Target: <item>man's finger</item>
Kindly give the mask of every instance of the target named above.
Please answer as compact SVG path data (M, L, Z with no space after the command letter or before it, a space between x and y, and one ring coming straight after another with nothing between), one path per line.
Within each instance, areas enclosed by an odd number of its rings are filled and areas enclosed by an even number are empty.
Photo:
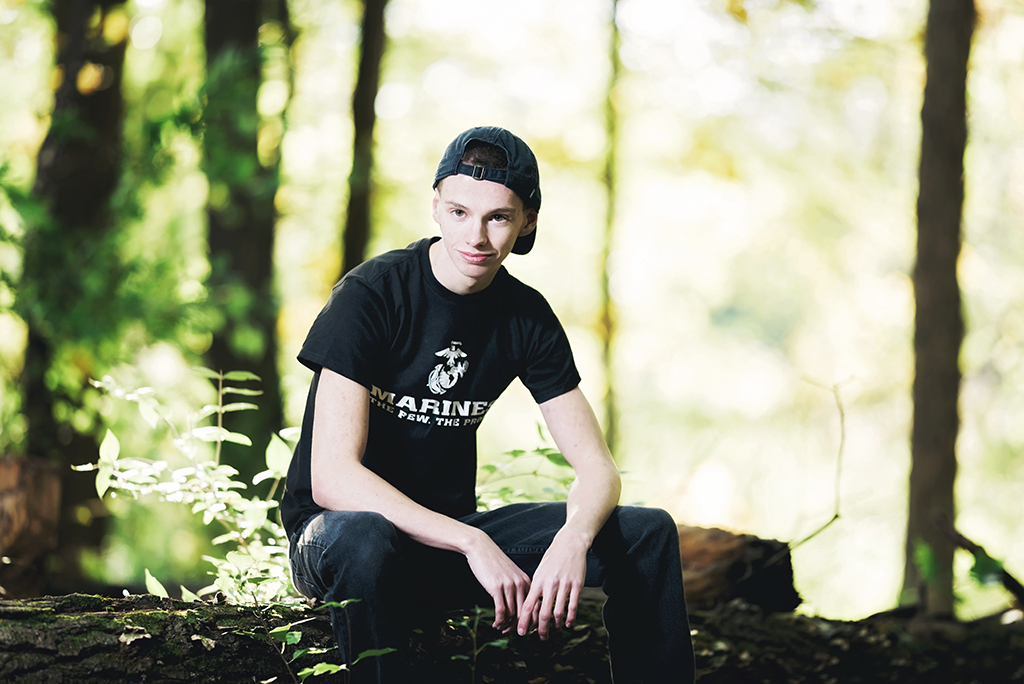
M499 626L506 620L506 610L503 596L499 591L498 595L493 597L495 602L495 619L493 625L492 625L494 629L499 629Z
M544 596L540 609L538 620L538 632L542 640L547 640L553 605L554 598L550 595L558 592L554 590Z
M574 583L569 595L568 609L565 623L565 627L571 627L575 622L577 614L578 604L580 592L580 587Z
M516 596L516 612L517 616L522 616L527 597L532 588L529 579L527 578L522 580L521 586L519 586Z
M520 636L525 636L536 622L535 617L537 606L537 585L532 585L522 607L519 609L518 632Z
M555 629L560 629L565 626L566 611L566 607L569 597L569 587L562 583L559 588L553 607L553 621Z
M504 587L504 597L506 608L506 614L507 618L501 623L501 627L505 627L510 622L516 619L517 615L518 600L517 595L517 588L515 584L510 583Z

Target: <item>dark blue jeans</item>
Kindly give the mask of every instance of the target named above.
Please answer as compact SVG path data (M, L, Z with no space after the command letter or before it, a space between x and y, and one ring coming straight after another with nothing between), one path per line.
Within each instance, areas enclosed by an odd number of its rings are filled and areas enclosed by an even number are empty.
M332 609L333 632L344 659L370 649L400 647L408 641L407 622L409 615L437 607L493 606L493 602L474 577L464 556L416 543L377 513L325 511L311 518L291 539L290 555L294 584L302 594L328 601L360 599L345 611ZM694 682L694 661L682 584L677 529L671 517L659 508L617 507L597 536L587 556L586 586L602 586L608 597L603 613L608 634L612 676L616 684L661 684ZM516 504L465 516L460 521L482 530L531 578L542 556L565 521L565 503ZM417 681L400 653L363 660L353 671L354 681L373 681L390 684L409 684Z

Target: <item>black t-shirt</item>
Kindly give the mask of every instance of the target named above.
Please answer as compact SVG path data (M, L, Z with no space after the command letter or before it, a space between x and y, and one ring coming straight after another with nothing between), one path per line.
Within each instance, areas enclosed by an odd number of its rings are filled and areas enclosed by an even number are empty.
M289 535L309 517L322 510L311 498L310 451L315 399L321 368L328 368L366 387L370 393L368 440L362 464L426 508L457 518L475 511L476 429L493 403L516 376L520 378L539 404L574 389L580 380L565 333L544 297L501 268L488 288L470 295L456 295L438 282L431 271L428 250L435 239L425 239L367 261L351 271L337 285L310 330L298 358L314 372L299 440L289 470L281 508L283 524Z

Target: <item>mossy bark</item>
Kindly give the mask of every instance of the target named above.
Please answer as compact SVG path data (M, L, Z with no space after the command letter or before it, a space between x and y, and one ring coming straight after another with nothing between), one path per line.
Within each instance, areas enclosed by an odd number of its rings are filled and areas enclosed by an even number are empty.
M121 599L73 595L20 601L0 601L0 680L24 683L161 682L224 683L263 681L276 676L280 682L292 681L276 643L265 634L267 629L310 617L306 612L280 608L262 611L220 604L190 603L148 596L133 596ZM323 613L313 613L314 619L294 628L303 633L302 645L330 646L332 641L329 618Z

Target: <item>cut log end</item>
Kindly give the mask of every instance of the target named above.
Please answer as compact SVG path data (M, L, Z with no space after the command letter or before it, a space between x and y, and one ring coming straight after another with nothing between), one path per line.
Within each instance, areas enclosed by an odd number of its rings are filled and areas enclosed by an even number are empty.
M704 528L679 525L680 551L687 603L691 609L706 610L739 597L769 613L792 611L803 601L794 587L792 563L788 544L775 540L762 539L750 534L738 534L718 528Z

